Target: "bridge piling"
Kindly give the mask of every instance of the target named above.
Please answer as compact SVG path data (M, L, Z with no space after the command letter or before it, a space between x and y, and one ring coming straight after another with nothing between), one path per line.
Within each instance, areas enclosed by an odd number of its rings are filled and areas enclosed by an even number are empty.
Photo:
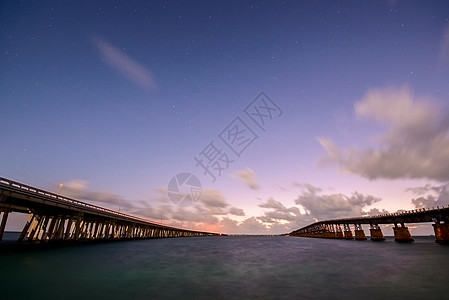
M355 230L355 240L365 240L367 239L364 232L362 227L361 224L354 224Z
M370 239L373 241L384 241L385 239L381 230L381 229L378 224L370 224L370 235L371 235Z
M8 219L9 211L8 209L4 209L3 212L0 225L0 241L1 241L5 230L7 219ZM1 210L0 212L1 214Z
M344 237L340 224L335 224L336 230L335 234L335 238L339 239L343 239Z
M71 231L73 220L73 216L70 216L67 221L66 228L65 227L65 232L63 234L63 240L68 240L70 237Z
M33 222L35 217L35 214L30 214L28 220L25 225L19 237L18 241L20 242L24 240L28 232L29 228Z
M39 234L41 225L44 218L41 216L37 215L31 227L31 229L29 233L26 238L27 241L33 241L36 235L38 236Z
M353 235L351 230L349 224L346 224L345 222L344 227L344 237L345 239L349 239L351 240L353 239Z
M397 226L397 223L393 228L395 240L397 242L410 242L414 241L408 229L404 224L405 223L401 223L401 226Z
M441 223L437 222L439 223L432 224L435 234L435 242L441 244L449 244L449 223Z
M58 221L58 217L56 216L52 216L51 219L50 226L45 237L43 237L43 240L48 240L52 240L52 239L56 225ZM47 238L48 236L48 239Z

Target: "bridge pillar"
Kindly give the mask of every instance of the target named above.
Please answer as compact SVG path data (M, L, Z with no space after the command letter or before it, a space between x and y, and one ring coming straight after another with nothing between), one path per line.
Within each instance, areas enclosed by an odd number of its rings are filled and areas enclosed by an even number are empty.
M344 237L340 224L335 224L336 230L335 234L335 238L339 239L343 239Z
M361 224L354 224L355 228L355 240L365 240L367 239L364 232L362 227Z
M449 223L437 223L431 225L434 227L435 237L435 241L436 243L445 244L449 244Z
M326 224L326 232L325 232L323 237L328 238L334 238L336 237L335 233L334 224Z
M72 226L74 219L74 217L72 216L70 216L67 222L67 223L64 236L63 239L66 240L70 239L72 234Z
M111 225L110 222L107 222L105 226L104 233L104 239L110 239L110 229Z
M43 216L37 215L36 219L34 221L30 231L27 236L27 240L34 240L34 239L37 234L38 237L41 227L42 223L45 218L45 216Z
M384 241L385 239L381 230L378 224L371 224L370 228L370 232L371 238L369 238L373 241Z
M55 240L60 240L63 238L63 234L66 220L65 216L59 216L58 219L58 223L56 227L55 228L55 232L52 238Z
M410 242L414 241L407 227L406 228L402 222L401 226L397 226L397 223L393 229L396 243L397 242Z
M48 230L45 235L45 237L43 234L42 240L47 240L47 236L49 241L50 240L51 240L53 235L58 218L57 216L53 216L49 226Z
M7 219L8 219L9 211L7 208L3 213L1 222L0 227L0 241L2 240L3 234L5 230Z
M351 240L353 239L353 235L351 230L350 229L349 224L344 224L344 238L347 239L351 239Z
M81 231L81 229L83 221L81 216L78 216L78 217L75 222L74 232L73 233L73 238L71 239L77 240L79 238Z
M35 217L35 214L30 214L28 220L23 229L19 237L18 241L20 242L24 240L27 235L30 226L33 222Z

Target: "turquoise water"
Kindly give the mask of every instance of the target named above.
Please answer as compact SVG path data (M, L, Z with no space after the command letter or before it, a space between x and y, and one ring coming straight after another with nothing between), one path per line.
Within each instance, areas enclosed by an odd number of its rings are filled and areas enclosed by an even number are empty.
M389 238L384 242L312 239L289 237L202 237L194 238L157 239L93 244L0 255L0 271L1 299L187 299L449 299L449 247L436 244L432 238L417 238L412 244L399 244Z

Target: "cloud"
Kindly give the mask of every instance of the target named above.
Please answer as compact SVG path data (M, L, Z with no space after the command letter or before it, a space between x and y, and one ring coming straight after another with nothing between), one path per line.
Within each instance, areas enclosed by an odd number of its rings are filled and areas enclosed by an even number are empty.
M436 102L428 98L415 96L407 87L371 90L367 93L363 99L354 105L357 118L372 120L388 126L388 131L375 139L378 147L367 149L340 149L332 140L325 138L318 138L318 142L328 152L321 162L326 163L337 164L342 170L354 173L370 179L385 178L389 179L408 178L426 178L441 181L449 181L449 170L446 166L449 159L449 113Z
M267 231L271 234L280 234L290 232L297 229L312 223L316 220L309 215L305 214L301 214L300 210L297 206L288 207L273 198L269 198L267 201L259 205L259 207L266 209L263 215L256 218L268 227Z
M252 169L246 168L246 169L234 172L232 176L241 180L251 189L255 190L259 188L260 187L256 180L256 174Z
M414 188L410 188L406 191L410 191L415 194L421 196L413 199L411 201L415 208L430 208L440 206L440 207L444 206L448 206L449 202L449 182L441 185L435 186L427 185L422 187Z
M239 216L245 216L245 213L243 209L237 208L235 207L231 207L228 212L230 213L228 214Z
M73 180L61 183L58 186L58 192L69 198L80 199L81 196L87 191L88 187L88 181L84 180L77 179Z
M99 52L102 58L113 68L134 83L143 88L148 90L153 89L156 87L153 74L150 71L116 47L98 37L92 37L91 40L94 45Z
M272 211L265 213L265 216L267 216L273 219L284 220L292 220L293 217L301 214L299 208L297 207L292 207L288 208L284 206L281 202L277 201L272 198L269 198L266 202L259 205L259 207L264 208L272 209Z
M199 201L204 207L211 208L224 208L228 206L228 205L224 196L220 191L212 189L208 189L202 191L201 197Z
M163 220L170 220L173 212L173 206L171 205L160 205L156 207L153 207L146 205L148 207L135 209L129 213L131 213L131 214L148 218L152 220L155 220L155 222L160 222Z
M212 214L208 214L201 211L194 211L190 209L186 208L178 207L177 208L171 215L171 218L176 220L183 221L188 221L200 223L214 224L218 223L219 219L215 216Z
M239 228L240 233L263 234L267 234L268 232L267 227L262 224L256 217L252 217L245 220L238 225L238 230Z
M220 226L223 232L233 234L268 234L269 230L266 226L255 217L251 217L241 222L225 217L220 222Z
M89 190L89 182L85 180L76 179L58 184L58 193L70 198L77 200L91 202L106 204L113 207L116 209L119 207L128 209L133 208L132 203L124 199L120 196L116 194L105 191L93 191Z
M366 214L361 209L381 200L372 196L360 194L356 192L349 196L345 196L341 194L322 195L323 189L309 184L296 184L305 190L296 200L296 204L300 205L305 209L305 213L301 213L300 207L294 206L289 207L273 198L268 199L258 206L264 210L262 215L248 217L242 221L241 217L246 216L243 209L229 205L225 197L219 190L211 189L205 189L200 200L195 205L188 207L182 207L172 204L168 199L166 189L157 189L156 197L150 201L136 201L132 203L113 193L107 192L93 191L89 189L89 183L84 180L73 180L62 183L59 189L61 194L83 201L100 203L109 205L113 209L120 207L131 214L147 218L156 223L162 223L166 225L192 229L235 234L280 234L287 233L312 223L319 219L327 219ZM414 191L425 189L424 193L442 189L438 187L427 186ZM379 210L371 209L368 214L380 214ZM239 217L240 221L232 219L233 215Z
M381 201L381 199L370 195L366 195L356 192L349 196L340 193L328 194L321 194L317 192L318 188L312 187L298 196L294 203L303 206L310 215L319 220L323 220L346 217L356 216L360 216L364 214L363 208L371 205L377 202Z
M211 189L207 189L203 190L200 200L192 206L186 207L180 207L173 204L168 200L166 189L161 188L156 190L163 196L155 200L164 204L154 207L147 203L142 202L142 208L132 210L134 214L158 221L162 221L166 224L173 226L202 230L209 230L230 233L243 233L243 229L239 227L240 222L234 220L230 221L229 215L238 216L240 217L245 216L244 210L236 207L231 207L224 196L219 190Z
M373 216L386 214L390 213L388 211L384 209L380 210L377 208L373 208L371 209L364 214L366 215Z

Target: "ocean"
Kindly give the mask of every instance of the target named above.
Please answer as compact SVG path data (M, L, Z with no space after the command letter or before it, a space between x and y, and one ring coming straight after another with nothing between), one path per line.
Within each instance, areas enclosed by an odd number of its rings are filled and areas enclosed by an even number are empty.
M201 299L449 299L449 246L436 244L433 237L415 237L415 242L406 244L396 243L390 236L383 242L319 239L279 236L224 236L220 237L200 237L155 239L84 244L67 247L53 247L31 251L7 252L0 253L0 299ZM0 247L11 246L6 240Z

